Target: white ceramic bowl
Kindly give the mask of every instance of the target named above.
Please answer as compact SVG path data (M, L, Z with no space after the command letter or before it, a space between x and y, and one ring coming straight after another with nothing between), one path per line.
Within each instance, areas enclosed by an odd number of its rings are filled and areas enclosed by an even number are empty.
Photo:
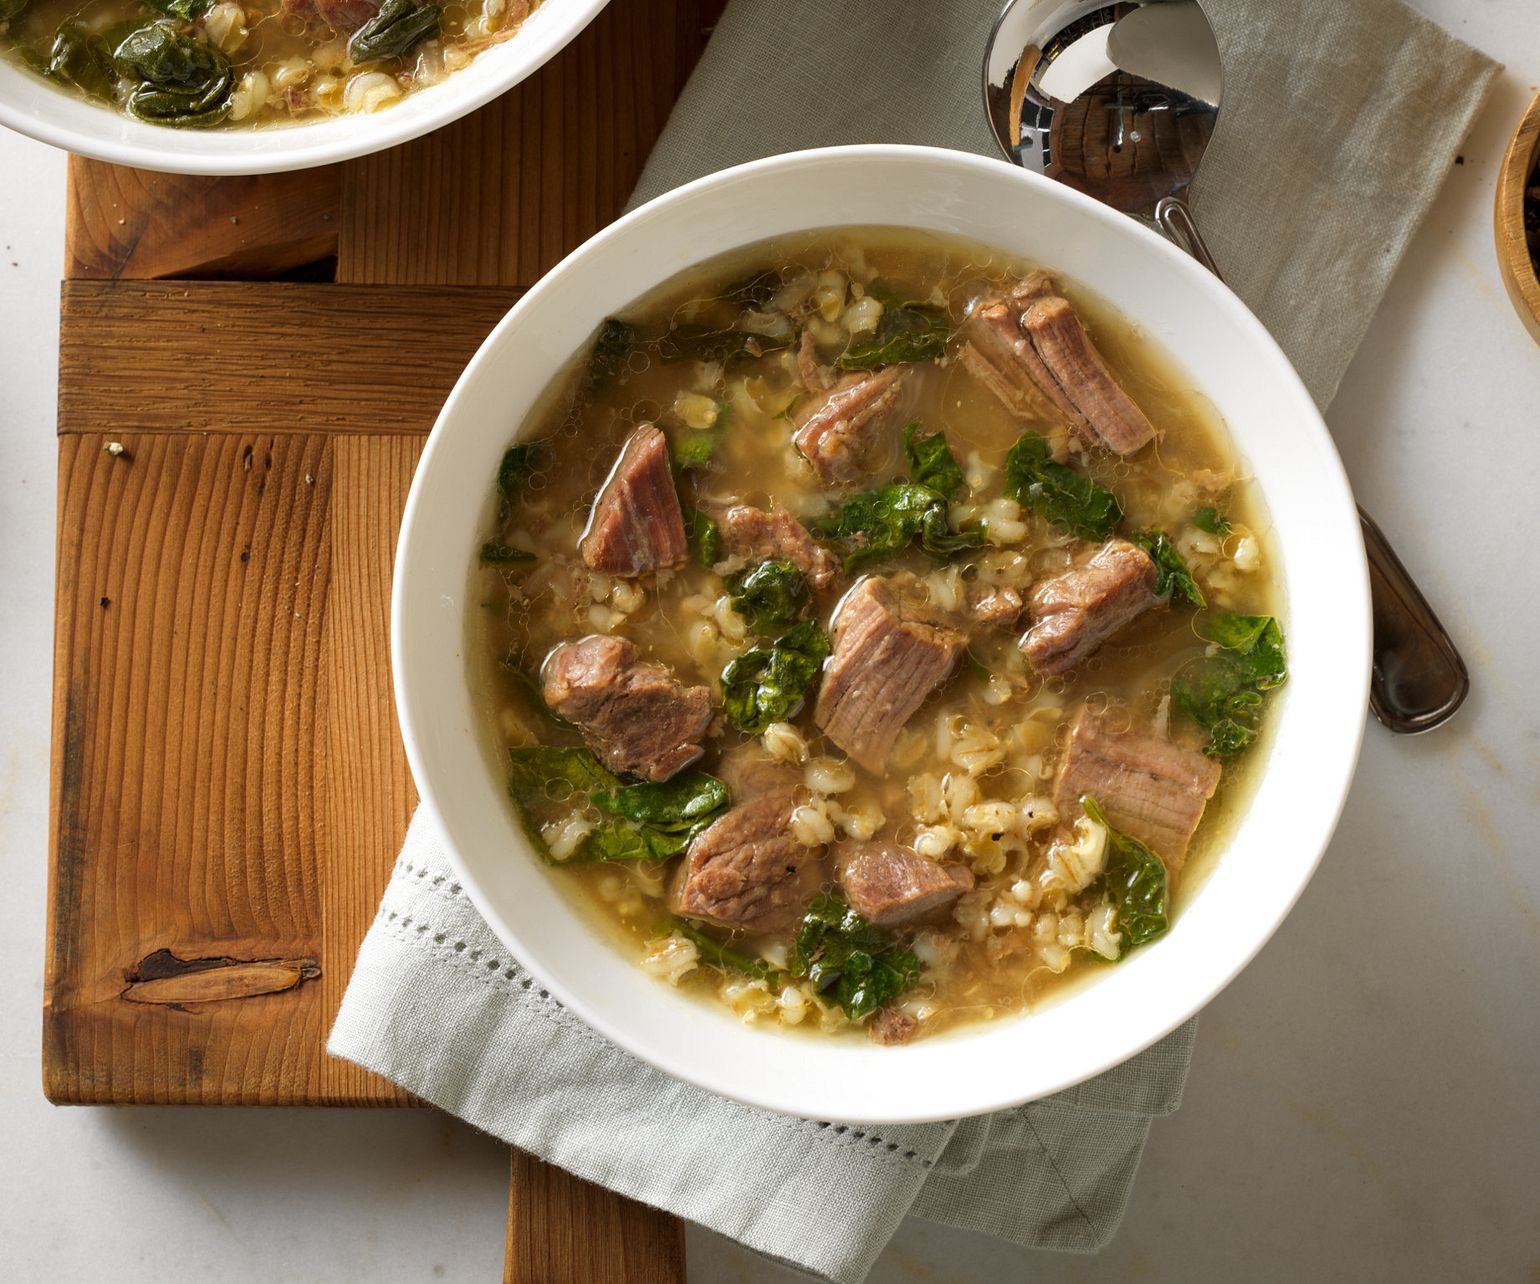
M619 1045L675 1076L759 1107L794 1115L850 1122L920 1121L979 1113L1048 1095L1112 1067L1162 1037L1205 1005L1263 946L1306 885L1332 832L1351 779L1364 723L1371 656L1368 582L1354 505L1339 459L1315 406L1274 341L1233 294L1156 234L1072 191L1000 162L935 149L858 147L796 153L727 170L649 203L590 240L527 293L483 344L446 403L414 478L398 546L392 620L396 698L410 764L425 803L441 817L460 879L496 933L560 1000ZM499 457L551 375L588 341L600 320L701 259L780 233L855 223L901 225L958 234L1041 261L1098 292L1165 345L1222 413L1265 494L1283 553L1291 679L1271 706L1276 729L1259 789L1230 846L1164 938L1140 950L1070 997L1038 1011L889 1049L858 1039L822 1039L750 1026L645 974L573 905L522 838L466 679L468 569L490 521L492 479Z
M54 146L95 159L162 172L214 175L240 175L294 170L351 159L406 142L449 123L489 102L532 74L582 31L608 0L551 0L533 12L518 32L435 85L408 94L387 109L274 127L201 130L168 128L137 121L118 110L57 87L6 58L0 58L0 124Z

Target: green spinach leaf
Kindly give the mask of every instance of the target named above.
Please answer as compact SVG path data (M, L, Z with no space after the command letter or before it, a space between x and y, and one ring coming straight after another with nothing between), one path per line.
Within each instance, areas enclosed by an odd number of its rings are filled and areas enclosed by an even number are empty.
M780 273L774 269L766 269L730 286L718 297L723 301L746 307L763 307L770 302L782 283Z
M591 800L600 810L615 816L663 829L696 829L727 808L729 800L728 786L720 779L701 772L684 772L664 782L644 782L614 787L594 793Z
M144 0L145 4L166 16L186 22L193 22L212 7L214 0Z
M875 330L869 334L854 336L836 362L840 368L860 369L936 359L944 355L951 324L945 309L922 302L904 302L889 293L875 289L870 292L884 304L883 314Z
M728 577L726 585L735 609L761 635L772 635L788 627L799 615L810 599L810 591L805 577L799 568L788 562L771 560Z
M700 565L709 570L722 559L723 551L719 524L703 511L693 507L684 507L682 516L688 543Z
M127 111L140 120L177 127L205 128L221 123L229 113L234 78L229 62L221 52L193 38L179 34L170 22L153 22L130 31L112 51L112 63L118 74L137 83L124 104Z
M556 817L558 809L588 802L604 814L576 850L558 864L569 865L602 861L667 860L682 853L692 838L726 808L730 799L726 785L712 776L691 772L662 783L646 782L627 785L601 765L588 749L533 746L510 749L510 792L518 806L526 833L547 858L551 859L539 829L542 823Z
M1130 535L1130 540L1148 553L1157 568L1155 592L1157 596L1169 598L1172 603L1184 601L1202 610L1206 605L1206 599L1168 536L1162 531L1153 530Z
M1210 625L1207 639L1222 648L1220 652L1191 661L1172 680L1171 693L1175 706L1210 734L1202 751L1218 759L1232 758L1253 743L1259 731L1265 692L1287 681L1287 663L1282 632L1273 616L1219 615Z
M1047 441L1037 433L1026 431L1007 455L1004 491L1008 497L1064 530L1088 540L1104 540L1123 518L1123 511L1115 495L1085 475L1052 459Z
M589 396L599 392L611 385L627 367L629 357L637 342L637 333L632 325L616 317L605 318L592 347L585 384Z
M72 22L63 22L58 29L44 69L44 75L72 84L90 96L108 102L113 100L115 75L110 51L100 36L87 34L80 26Z
M774 722L794 717L830 652L829 638L817 620L805 620L765 647L751 649L728 664L722 674L725 713L730 724L741 731L758 735Z
M917 956L863 918L835 893L822 893L810 904L796 937L791 964L792 974L812 980L814 988L837 1003L851 1020L859 1020L900 995L918 979L920 966Z
M1162 935L1169 928L1169 888L1166 868L1160 857L1144 844L1113 827L1107 820L1095 800L1087 795L1081 801L1086 815L1108 831L1104 871L1098 881L1116 910L1117 926L1126 941L1119 957L1126 955L1129 949L1146 943Z
M1231 523L1212 506L1206 506L1198 509L1193 515L1192 524L1202 531L1219 536L1228 535L1233 528Z
M890 558L900 552L917 537L925 551L942 558L957 551L981 546L985 533L975 526L955 531L950 526L945 498L931 487L912 483L895 483L848 497L834 515L818 524L817 532L845 545L844 566L847 572Z
M541 464L544 443L540 441L517 444L508 448L500 461L496 481L499 498L498 511L498 521L503 523L517 506L523 487Z
M711 427L702 429L682 428L670 433L670 449L675 468L685 471L691 471L705 467L710 464L722 442L730 416L730 408L725 402L718 405L717 417Z
M918 436L920 425L916 420L905 427L903 441L911 477L915 483L928 487L947 499L953 499L965 486L965 477L950 448L944 433L939 432L925 437Z
M352 63L359 64L403 56L422 41L439 33L442 10L440 6L415 0L384 0L377 13L360 27L349 40L348 53Z
M777 985L783 975L762 959L752 956L709 934L692 924L681 919L660 923L655 930L654 935L666 935L677 932L695 945L700 961L724 971L733 971Z
M538 560L536 554L515 546L492 541L483 544L479 558L481 566L514 567L532 567Z

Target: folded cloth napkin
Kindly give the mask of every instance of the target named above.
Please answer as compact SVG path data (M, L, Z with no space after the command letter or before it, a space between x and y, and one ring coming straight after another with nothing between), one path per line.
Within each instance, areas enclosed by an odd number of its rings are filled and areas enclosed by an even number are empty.
M1125 1209L1151 1119L1177 1108L1196 1027L1194 1022L1108 1074L1046 1100L975 1120L860 1129L774 1116L683 1085L611 1046L549 998L484 924L453 877L436 819L420 808L362 948L328 1047L487 1131L584 1177L717 1230L764 1254L841 1284L860 1281L906 1214L949 1223L1036 1247L1089 1251L1108 1241ZM1330 399L1408 241L1432 200L1496 68L1396 0L1204 0L1225 57L1225 105L1194 194L1195 213L1228 280L1272 329L1322 404ZM733 0L638 184L638 201L724 166L796 148L858 142L920 142L995 154L980 105L979 68L995 0L832 5L825 0Z

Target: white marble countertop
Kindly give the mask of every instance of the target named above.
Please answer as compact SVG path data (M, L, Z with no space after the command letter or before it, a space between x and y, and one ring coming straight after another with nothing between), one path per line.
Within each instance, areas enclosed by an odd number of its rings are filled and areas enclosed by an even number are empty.
M1129 1214L1113 1245L1095 1258L1033 1253L911 1221L871 1275L879 1282L1085 1281L1534 1280L1540 1266L1540 895L1540 561L1527 543L1540 533L1540 353L1515 320L1497 274L1491 231L1492 191L1505 140L1540 78L1540 37L1531 0L1416 0L1422 10L1509 66L1415 243L1328 417L1354 482L1465 648L1476 685L1468 708L1453 725L1422 739L1398 739L1371 725L1347 813L1319 874L1273 943L1204 1014L1184 1109L1155 1126ZM503 1248L507 1165L503 1148L436 1112L54 1109L40 1095L40 1017L46 872L55 456L53 420L64 192L63 155L0 130L0 651L9 672L0 693L0 975L0 1133L7 1158L0 1168L0 1276L19 1281L243 1281L497 1279ZM691 1230L691 1281L768 1284L796 1279L713 1236Z

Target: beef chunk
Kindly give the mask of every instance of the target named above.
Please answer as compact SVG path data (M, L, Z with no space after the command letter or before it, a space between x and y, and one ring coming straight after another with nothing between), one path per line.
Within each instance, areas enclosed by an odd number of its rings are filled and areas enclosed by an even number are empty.
M793 790L782 790L732 807L693 840L670 889L670 905L679 914L754 933L784 932L793 927L825 881L823 850L805 846L790 833L791 816L798 798Z
M1020 645L1034 669L1043 674L1061 674L1074 668L1116 632L1146 610L1162 602L1154 593L1157 573L1153 560L1140 548L1121 538L1112 538L1085 563L1039 583L1030 594L1031 626Z
M834 652L826 666L815 709L815 722L833 742L864 767L880 774L899 731L929 694L950 674L963 646L956 632L906 613L889 583L880 577L866 577L843 598L831 622Z
M549 655L543 670L543 696L554 713L578 726L590 747L610 770L659 781L668 779L701 756L701 741L714 713L708 688L683 686L661 665L636 662L634 644L623 638L593 635L560 645Z
M351 35L377 14L379 7L375 0L284 0L283 9L286 14L294 14L305 18L316 17L340 35Z
M845 378L797 414L793 440L799 452L809 461L821 482L831 484L846 482L858 475L871 437L880 432L901 400L904 368L891 367L872 373L854 373Z
M1071 304L1061 297L1041 298L1026 306L1020 324L1040 359L1101 442L1116 453L1127 454L1139 449L1155 437L1155 429L1143 412L1118 383L1086 333Z
M713 772L727 784L733 797L739 799L768 793L794 790L802 784L804 772L799 768L770 757L757 741L747 741L724 752Z
M895 1007L887 1006L874 1013L867 1027L868 1038L879 1044L889 1046L907 1043L918 1027L918 1021Z
M673 480L666 436L651 424L642 424L628 438L595 501L579 548L585 564L595 570L625 576L681 565L689 554L680 506Z
M815 589L825 589L839 572L840 560L816 541L803 525L783 509L775 508L768 511L747 505L736 505L726 511L721 520L721 529L725 545L731 553L755 560L783 560L797 566Z
M1110 824L1149 846L1174 873L1185 860L1190 840L1220 779L1221 766L1200 752L1176 745L1163 737L1132 731L1117 733L1108 730L1104 720L1083 707L1076 718L1055 783L1054 801L1065 820L1079 814L1081 796L1094 797Z
M1005 586L988 586L970 596L969 615L974 622L986 628L1006 630L1014 628L1024 606L1021 596L1015 589Z
M903 924L950 906L975 884L972 874L963 864L943 865L891 842L879 841L858 844L835 852L835 876L850 905L869 922L884 930Z
M1082 438L1090 432L1085 419L1048 370L1020 326L1021 304L1007 297L981 300L972 310L964 327L966 341L959 355L959 363L972 374L1015 415L1028 420L1052 422L1062 420Z

